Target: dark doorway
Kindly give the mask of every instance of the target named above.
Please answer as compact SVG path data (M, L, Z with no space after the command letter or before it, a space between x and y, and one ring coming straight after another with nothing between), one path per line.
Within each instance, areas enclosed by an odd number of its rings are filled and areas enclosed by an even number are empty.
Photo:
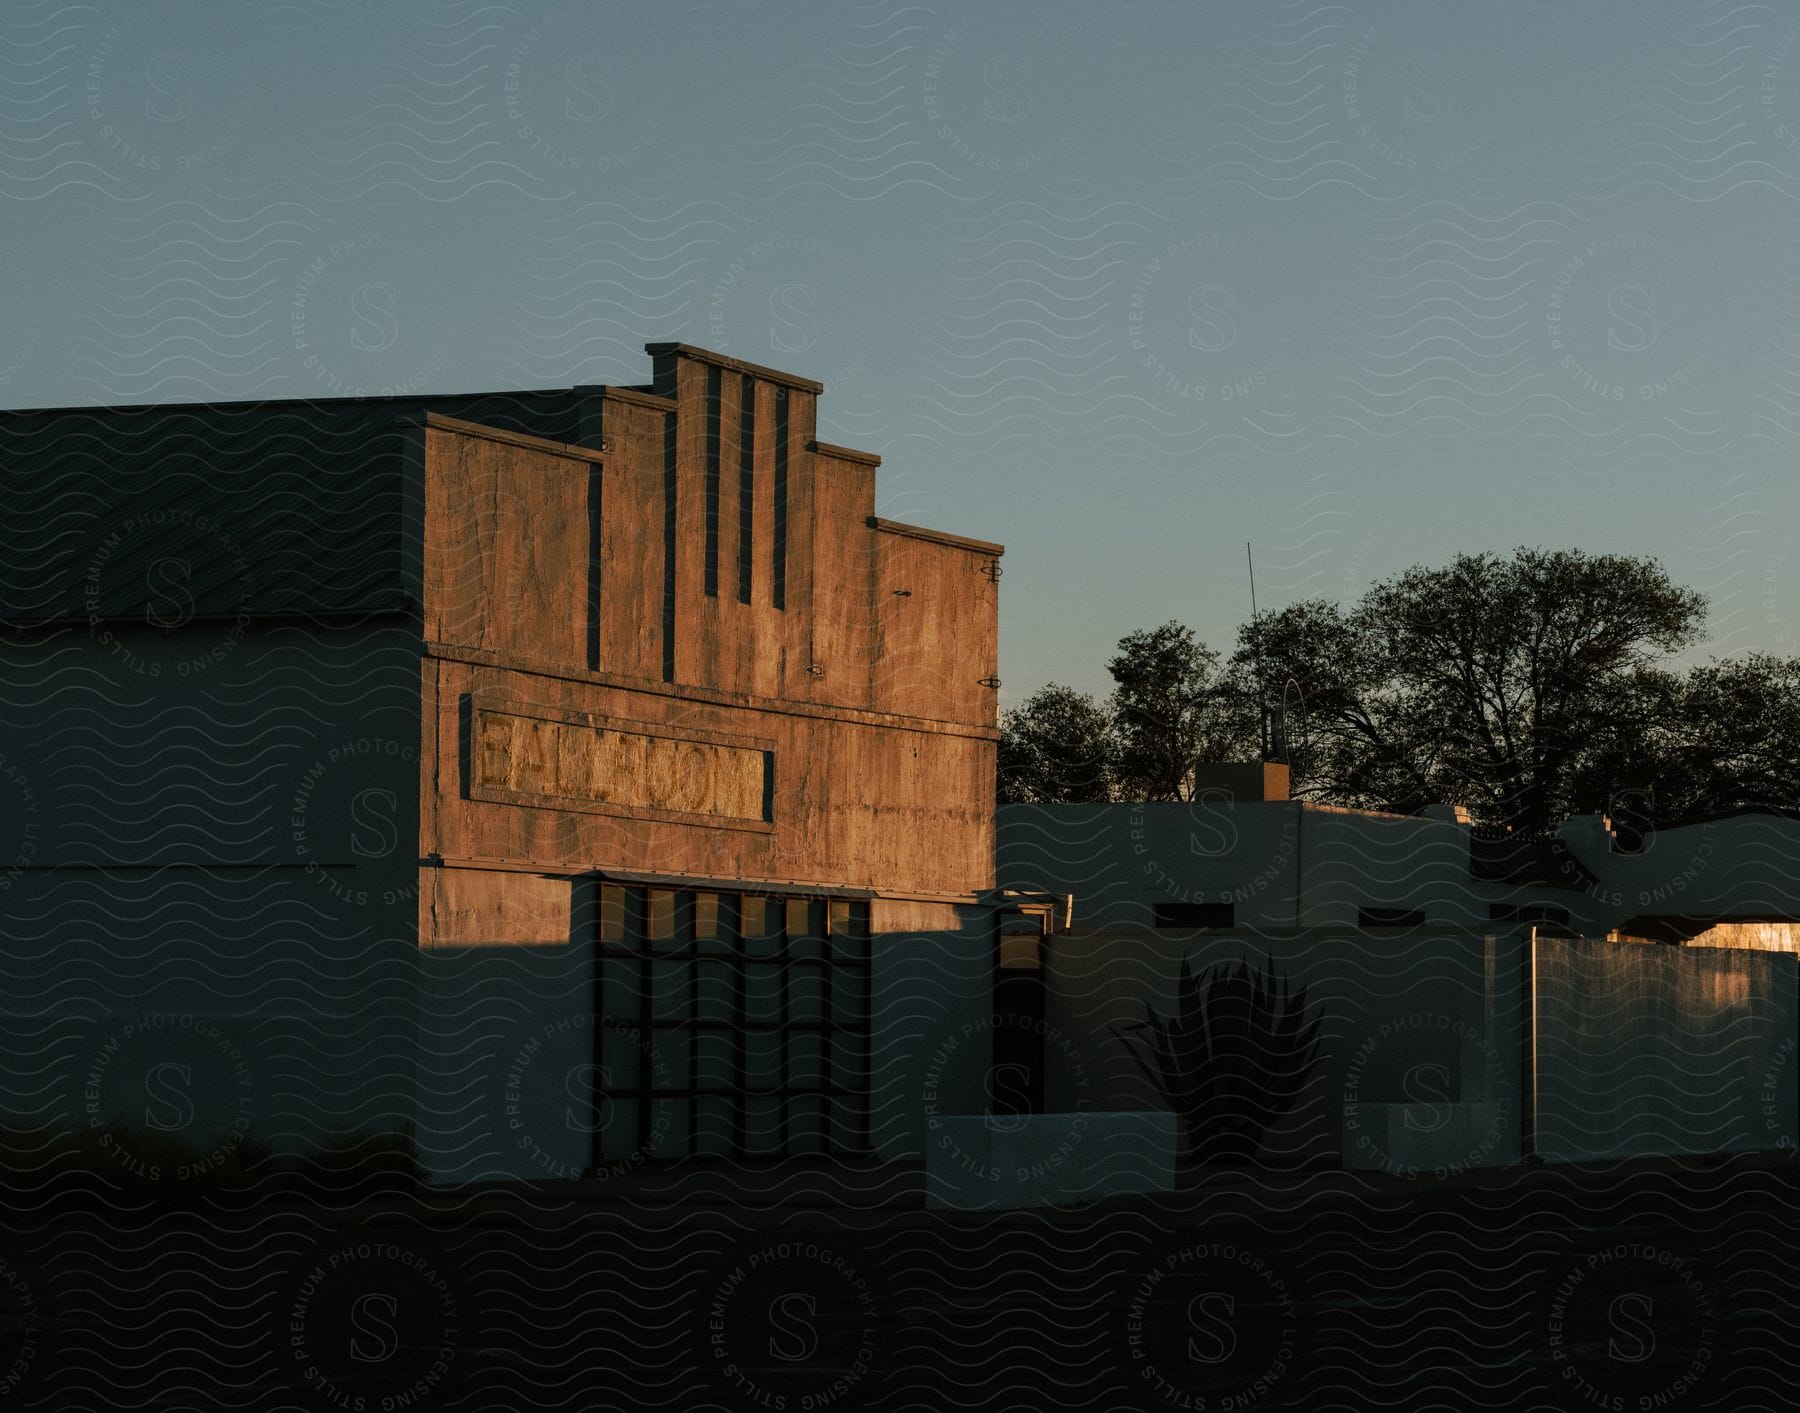
M995 970L992 1060L987 1083L990 1111L998 1116L1036 1114L1044 1111L1044 988L1041 961L1041 930L1036 921L1002 920Z

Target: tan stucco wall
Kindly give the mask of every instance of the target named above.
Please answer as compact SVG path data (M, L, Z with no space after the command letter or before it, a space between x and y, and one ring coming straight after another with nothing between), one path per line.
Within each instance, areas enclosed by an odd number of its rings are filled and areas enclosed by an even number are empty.
M553 871L599 868L952 895L992 887L998 547L874 521L875 458L815 444L816 384L688 353L657 355L656 395L624 390L601 398L603 444L579 448L433 417L421 423L424 539L421 758L421 853L458 861L510 861ZM710 741L735 773L729 801L653 779L620 790L612 803L484 789L474 777L470 717L478 705L591 730ZM760 751L766 757L767 807L749 820L742 803ZM751 449L749 537L744 537L744 447ZM741 598L744 550L749 550L749 602Z

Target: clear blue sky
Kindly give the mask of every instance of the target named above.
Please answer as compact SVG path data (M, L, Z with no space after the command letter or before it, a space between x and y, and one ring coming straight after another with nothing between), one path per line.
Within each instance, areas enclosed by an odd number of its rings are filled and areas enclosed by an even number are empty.
M643 381L646 340L690 341L826 380L821 435L882 454L881 513L1007 543L1001 670L1009 703L1052 678L1096 690L1120 634L1177 617L1225 647L1248 610L1243 545L1255 542L1259 604L1347 596L1408 564L1523 543L1652 554L1714 600L1712 652L1796 651L1800 599L1800 17L1781 7L1588 0L1579 4L1238 4L556 3L150 0L80 5L10 0L0 18L0 401L13 406Z

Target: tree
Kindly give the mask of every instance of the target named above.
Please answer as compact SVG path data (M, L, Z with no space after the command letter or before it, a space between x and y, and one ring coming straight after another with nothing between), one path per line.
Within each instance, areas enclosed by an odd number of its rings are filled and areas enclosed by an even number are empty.
M1089 695L1052 682L1028 698L1019 707L1002 712L998 753L998 803L1097 803L1112 800L1118 747L1109 710Z
M1305 698L1298 769L1304 791L1338 802L1412 812L1433 801L1467 803L1478 818L1522 829L1542 828L1583 806L1576 793L1592 790L1594 760L1650 749L1632 742L1645 693L1667 695L1669 680L1657 665L1697 639L1707 610L1703 596L1673 584L1653 559L1520 548L1508 560L1492 554L1462 555L1446 568L1415 567L1372 587L1348 614L1324 601L1302 602L1242 628L1232 667L1237 680L1294 681Z
M1672 799L1670 805L1687 813L1714 812L1738 808L1800 809L1800 659L1753 652L1740 659L1713 662L1690 672L1682 698L1678 749L1696 786L1690 799Z
M1284 733L1288 739L1292 794L1341 804L1385 808L1413 798L1429 803L1429 763L1415 760L1406 703L1390 690L1387 664L1366 620L1325 600L1303 601L1239 629L1240 645L1229 666L1226 688L1250 710L1259 712L1264 703L1288 703Z
M1800 659L1753 652L1740 659L1710 661L1681 678L1669 673L1647 673L1612 734L1584 760L1573 791L1577 809L1611 814L1616 823L1634 830L1687 817L1744 809L1800 809Z
M1107 667L1117 685L1110 704L1119 742L1118 772L1120 798L1135 800L1179 800L1192 795L1192 770L1198 759L1222 760L1243 749L1254 732L1253 717L1246 723L1244 704L1219 672L1219 654L1197 641L1189 628L1172 621L1163 626L1125 635Z

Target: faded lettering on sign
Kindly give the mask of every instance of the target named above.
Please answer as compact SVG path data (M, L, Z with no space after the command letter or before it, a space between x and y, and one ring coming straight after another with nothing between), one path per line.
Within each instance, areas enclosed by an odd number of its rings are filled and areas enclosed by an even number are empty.
M477 788L545 798L759 821L764 819L766 754L761 750L604 728L478 709L474 713L473 771Z

